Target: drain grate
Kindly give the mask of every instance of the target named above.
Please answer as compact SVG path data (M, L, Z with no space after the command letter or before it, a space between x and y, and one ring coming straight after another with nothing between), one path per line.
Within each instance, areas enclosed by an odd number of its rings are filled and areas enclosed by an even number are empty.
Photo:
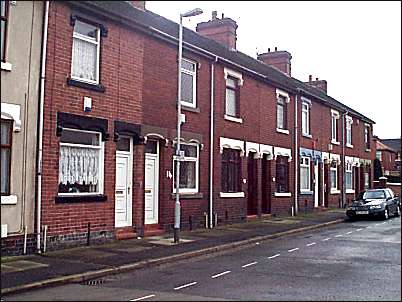
M95 279L91 280L88 280L80 283L81 285L94 286L104 284L106 281L106 279Z

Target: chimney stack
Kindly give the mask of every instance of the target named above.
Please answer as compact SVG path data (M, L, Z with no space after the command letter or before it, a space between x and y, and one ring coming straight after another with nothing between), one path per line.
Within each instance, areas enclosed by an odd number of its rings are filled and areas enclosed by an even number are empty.
M198 23L196 28L196 32L206 37L214 40L219 43L223 44L232 49L236 49L236 44L237 36L236 32L237 28L237 23L233 20L229 18L225 18L223 12L221 20L217 16L217 11L212 11L212 17L211 21Z
M275 47L273 52L270 51L270 48L268 48L268 52L260 54L258 54L257 59L272 67L273 67L289 76L291 76L291 59L292 57L290 53L286 51L278 51L277 47Z
M145 7L146 1L128 1L132 6L140 10L145 11Z
M309 85L321 90L326 93L327 93L327 81L325 80L319 80L318 76L313 82L312 77L312 75L309 75L309 81L305 83L309 84Z

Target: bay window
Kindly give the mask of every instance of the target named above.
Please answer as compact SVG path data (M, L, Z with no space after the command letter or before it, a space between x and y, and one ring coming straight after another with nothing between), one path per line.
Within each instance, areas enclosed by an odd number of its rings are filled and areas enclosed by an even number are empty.
M1 119L1 195L10 195L10 190L11 168L11 156L12 138L13 120L7 120Z
M196 72L197 64L193 62L184 59L182 60L181 71L181 101L182 105L194 108L196 108Z
M199 146L196 144L186 144L180 143L180 150L184 152L184 157L180 161L180 176L179 183L180 193L198 193L199 173ZM174 156L174 165L173 170L175 175L176 170L177 156ZM176 183L177 182L173 181L174 192L176 192Z
M311 186L310 185L311 181L310 164L310 158L308 157L302 157L300 161L300 190L303 191L310 191Z
M88 195L103 194L103 161L104 145L101 139L101 133L96 132L71 129L65 129L61 132L60 143L59 174L59 184L58 191L59 195Z
M330 165L330 175L331 191L337 191L338 189L338 177L337 165L336 161L332 161Z
M288 180L289 176L289 172L288 157L286 156L280 156L278 155L276 159L276 192L279 193L285 193L289 192Z
M222 154L221 171L221 192L226 193L234 193L242 191L241 186L241 157L240 150L230 149L225 147Z
M346 163L345 166L345 179L346 191L354 190L353 189L353 168L351 163Z
M74 25L73 38L71 77L76 80L86 82L92 84L99 84L99 68L100 46L100 29L93 25L76 20Z
M369 187L369 177L370 179L369 174L368 172L364 172L364 189L368 189Z

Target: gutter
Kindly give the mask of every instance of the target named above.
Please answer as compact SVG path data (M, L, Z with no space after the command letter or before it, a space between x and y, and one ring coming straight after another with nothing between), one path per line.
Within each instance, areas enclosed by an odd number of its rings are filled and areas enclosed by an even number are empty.
M295 142L294 153L294 166L295 168L294 173L295 171L294 179L295 183L294 184L294 207L295 211L294 214L297 215L298 213L298 159L299 155L298 140L298 107L297 105L298 95L296 92L295 97L295 115L294 138Z
M40 253L41 251L41 215L42 193L42 167L43 145L43 137L44 105L44 96L45 74L47 46L48 27L49 9L49 1L45 1L44 14L43 36L42 41L42 53L41 64L40 85L39 114L38 136L37 177L37 218L36 220L37 224L36 228L37 232L37 252Z

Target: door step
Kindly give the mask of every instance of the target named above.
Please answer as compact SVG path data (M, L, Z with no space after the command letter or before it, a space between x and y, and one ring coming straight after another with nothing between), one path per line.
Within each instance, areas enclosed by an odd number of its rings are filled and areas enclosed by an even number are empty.
M115 236L117 240L121 240L132 239L137 237L137 233L133 231L132 227L122 227L124 228L120 228L115 231Z
M162 229L161 229L159 224L146 224L144 227L144 236L146 237L160 235L165 233L166 232Z

